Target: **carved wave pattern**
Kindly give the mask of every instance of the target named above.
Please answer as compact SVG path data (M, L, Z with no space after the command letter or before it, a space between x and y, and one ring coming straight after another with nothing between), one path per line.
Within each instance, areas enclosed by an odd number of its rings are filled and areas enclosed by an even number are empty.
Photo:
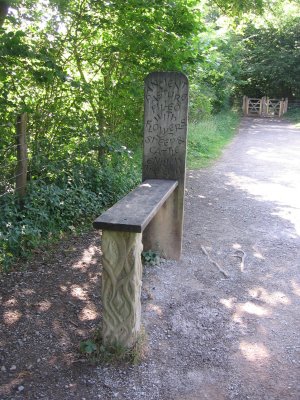
M137 233L104 231L102 237L103 267L102 288L103 310L103 340L107 343L119 343L125 346L130 346L136 340L137 334L140 328L140 322L141 306L140 302L142 271L141 255L142 249L142 233Z

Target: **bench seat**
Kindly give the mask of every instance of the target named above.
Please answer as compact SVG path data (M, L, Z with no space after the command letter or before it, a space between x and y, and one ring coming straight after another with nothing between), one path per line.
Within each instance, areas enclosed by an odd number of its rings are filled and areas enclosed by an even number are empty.
M149 223L176 188L178 186L178 182L173 180L150 179L145 181L135 189L106 211L94 221L93 225L96 229L142 233Z

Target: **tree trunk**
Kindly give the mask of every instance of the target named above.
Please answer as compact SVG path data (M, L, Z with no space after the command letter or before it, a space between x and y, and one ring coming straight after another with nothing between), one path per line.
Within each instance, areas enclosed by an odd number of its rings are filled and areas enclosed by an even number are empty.
M8 13L9 6L8 2L4 0L0 0L0 28L1 28L3 24Z

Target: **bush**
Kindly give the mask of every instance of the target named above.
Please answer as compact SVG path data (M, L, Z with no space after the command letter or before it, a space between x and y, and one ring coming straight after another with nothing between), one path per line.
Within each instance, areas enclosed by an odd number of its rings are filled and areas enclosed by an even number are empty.
M90 164L71 170L55 182L51 183L40 180L31 182L28 186L27 193L21 205L17 196L13 194L7 194L1 198L0 209L0 269L7 271L16 259L29 257L33 249L48 242L50 239L57 238L64 232L72 232L84 226L91 225L94 218L120 198L139 182L140 178L136 162L132 159L120 157L118 161L107 163L102 167Z

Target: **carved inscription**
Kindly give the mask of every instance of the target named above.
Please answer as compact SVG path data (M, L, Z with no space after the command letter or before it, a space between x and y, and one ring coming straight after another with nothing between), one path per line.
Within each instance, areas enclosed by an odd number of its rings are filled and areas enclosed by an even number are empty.
M158 73L150 74L145 82L145 107L144 130L144 152L143 175L144 179L154 178L175 179L180 180L185 170L186 141L187 125L188 91L188 83L187 79L182 73Z

